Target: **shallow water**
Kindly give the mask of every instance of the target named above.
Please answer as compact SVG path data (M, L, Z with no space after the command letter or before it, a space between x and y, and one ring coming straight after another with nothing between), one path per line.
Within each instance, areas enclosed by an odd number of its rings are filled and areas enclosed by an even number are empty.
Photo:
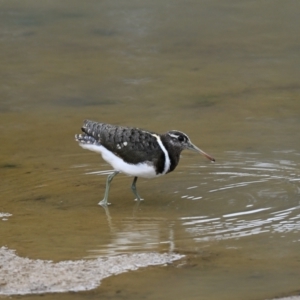
M65 292L54 296L59 299L77 298L184 299L263 299L294 294L299 290L300 200L299 83L299 4L295 1L283 6L280 1L267 2L206 1L202 2L158 1L139 2L131 0L125 3L118 1L91 1L84 3L79 1L23 2L2 1L1 5L0 54L1 63L0 110L1 143L0 150L0 245L15 250L18 257L31 259L28 264L50 260L54 263L83 260L91 264L99 258L136 254L181 254L185 257L163 266L150 266L101 280L99 276L98 287L88 292L68 293L72 276L58 279L65 282ZM114 179L110 194L111 206L106 210L96 204L103 198L106 176L111 170L97 154L82 150L73 139L85 118L116 124L135 126L159 132L176 129L186 132L195 144L216 158L214 165L196 153L183 152L180 164L172 174L152 180L138 179L138 191L145 200L140 203L134 201L130 188L132 178L120 174ZM126 270L151 265L143 255L143 263L136 261L129 263ZM44 283L44 298L51 298L51 287ZM47 272L37 268L32 280ZM37 296L28 294L22 298L32 299ZM0 280L0 293L6 284ZM21 287L16 283L14 294ZM84 286L85 275L80 282Z

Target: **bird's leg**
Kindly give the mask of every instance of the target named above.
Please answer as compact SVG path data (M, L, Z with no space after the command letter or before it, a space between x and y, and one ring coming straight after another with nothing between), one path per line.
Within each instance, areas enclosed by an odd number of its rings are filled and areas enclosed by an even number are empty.
M120 171L116 171L114 172L107 177L106 186L105 192L103 200L98 203L98 204L103 206L110 205L110 203L108 203L108 198L110 186L112 180L119 172Z
M137 191L136 184L138 177L134 177L134 179L132 183L131 188L133 192L136 197L135 201L139 201L143 200L140 196Z

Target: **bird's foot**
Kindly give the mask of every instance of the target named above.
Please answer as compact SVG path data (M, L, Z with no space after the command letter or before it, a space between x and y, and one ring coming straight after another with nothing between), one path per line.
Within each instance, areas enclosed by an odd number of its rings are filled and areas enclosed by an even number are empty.
M105 199L101 200L98 204L98 205L105 206L111 205L111 203L108 203L107 200L108 199Z
M144 199L139 197L140 198L135 198L134 201L144 201Z

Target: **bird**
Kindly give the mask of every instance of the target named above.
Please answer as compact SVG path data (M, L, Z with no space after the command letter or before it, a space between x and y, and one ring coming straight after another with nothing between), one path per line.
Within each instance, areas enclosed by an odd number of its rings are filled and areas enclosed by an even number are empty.
M107 178L105 191L103 200L97 204L104 206L109 205L108 198L111 183L114 177L119 173L123 173L134 177L131 187L133 193L137 200L143 200L137 191L136 184L138 177L147 178L152 178L164 175L173 171L179 163L181 152L186 149L200 153L213 162L216 160L193 144L187 134L177 130L172 130L162 134L157 133L133 127L128 127L96 122L89 120L85 120L81 128L83 134L75 134L75 139L83 149L87 149L101 154L104 161L111 165L114 170Z

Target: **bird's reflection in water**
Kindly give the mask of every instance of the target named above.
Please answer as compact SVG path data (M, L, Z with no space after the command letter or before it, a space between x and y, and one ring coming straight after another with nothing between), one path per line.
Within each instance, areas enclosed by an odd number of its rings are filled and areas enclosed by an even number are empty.
M102 256L107 256L131 253L135 252L156 251L173 252L175 247L174 244L174 234L172 225L165 227L165 218L155 218L139 217L138 213L140 201L137 201L133 208L133 212L131 217L127 217L120 219L116 218L115 223L108 206L101 206L105 212L106 218L110 233L110 240L106 243L99 245L99 249L95 249L88 251L92 254L87 257L92 258Z
M108 206L101 206L104 210L105 212L108 225L109 228L111 233L113 233L115 230L113 226L112 220L109 210Z

